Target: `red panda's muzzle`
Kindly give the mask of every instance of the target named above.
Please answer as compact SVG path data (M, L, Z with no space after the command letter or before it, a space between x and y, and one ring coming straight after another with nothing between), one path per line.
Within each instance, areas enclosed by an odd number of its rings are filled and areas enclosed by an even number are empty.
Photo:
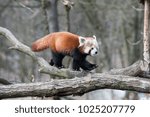
M98 54L98 50L95 48L91 48L89 52L89 55L94 56Z

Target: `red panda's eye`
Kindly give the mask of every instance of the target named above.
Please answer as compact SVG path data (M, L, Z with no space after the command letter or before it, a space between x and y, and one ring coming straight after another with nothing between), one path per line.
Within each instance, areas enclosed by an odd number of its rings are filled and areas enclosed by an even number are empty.
M92 51L94 48L91 48Z

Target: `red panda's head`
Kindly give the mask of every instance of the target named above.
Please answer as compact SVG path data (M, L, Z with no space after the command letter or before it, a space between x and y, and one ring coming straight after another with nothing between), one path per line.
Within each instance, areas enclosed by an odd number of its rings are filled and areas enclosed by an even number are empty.
M80 35L79 40L79 48L82 47L82 52L86 54L88 54L92 56L96 56L94 55L98 54L98 48L99 50L97 39L96 41L96 37L94 34L93 37L81 37Z

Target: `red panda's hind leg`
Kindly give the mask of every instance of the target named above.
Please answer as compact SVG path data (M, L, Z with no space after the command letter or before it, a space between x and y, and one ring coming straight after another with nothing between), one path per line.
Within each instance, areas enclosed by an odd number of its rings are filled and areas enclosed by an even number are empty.
M52 67L54 64L54 62L52 58L49 63Z
M71 54L72 58L73 58L72 69L76 71L80 71L80 67L81 61L83 58L81 53L78 48L77 48L73 50Z
M62 65L62 61L65 56L66 55L63 55L59 53L52 52L52 58L49 64L52 66L54 65L58 68L60 69L65 67Z
M73 59L73 65L72 66L73 70L78 71L80 71L80 61L75 59Z

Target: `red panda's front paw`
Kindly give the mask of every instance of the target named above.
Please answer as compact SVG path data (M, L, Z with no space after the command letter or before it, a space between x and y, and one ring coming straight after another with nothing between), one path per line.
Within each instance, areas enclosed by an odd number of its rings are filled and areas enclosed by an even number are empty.
M99 65L93 64L92 68L94 69L98 67L98 66Z
M57 66L58 69L66 68L63 66L64 65L60 66Z
M95 64L90 64L92 65L88 67L85 71L90 71L95 69L99 66Z
M98 66L99 65L93 64L92 63L92 68L91 66L90 70L96 69Z
M81 71L80 68L73 68L74 71Z
M76 69L73 71L82 71L80 69Z
M65 68L66 67L62 65L61 68Z

